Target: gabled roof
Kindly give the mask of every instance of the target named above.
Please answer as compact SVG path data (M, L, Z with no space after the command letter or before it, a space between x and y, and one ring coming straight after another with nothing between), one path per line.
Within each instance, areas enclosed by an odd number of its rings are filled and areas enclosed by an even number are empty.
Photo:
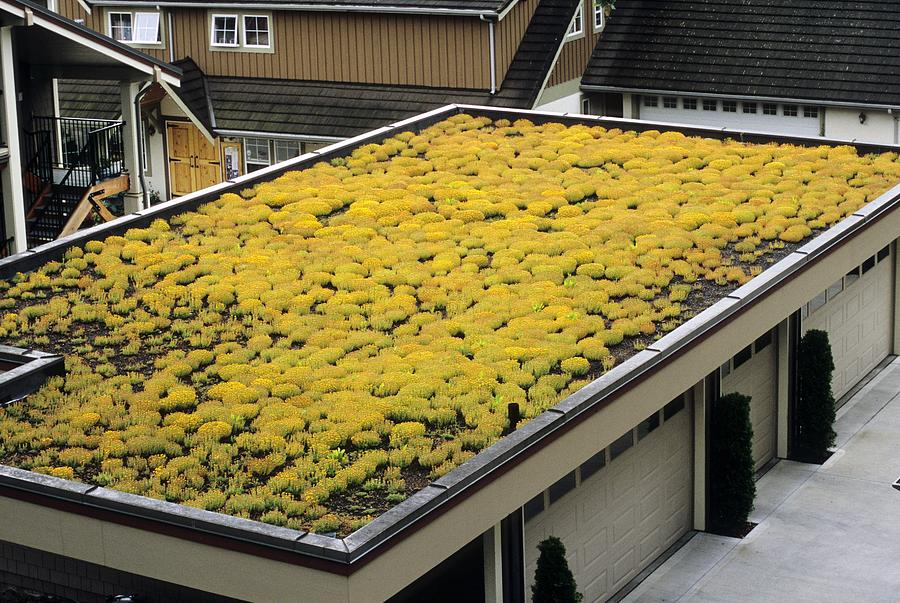
M868 0L849 2L823 2L815 0L622 0L609 20L603 36L594 51L581 83L585 90L664 91L897 107L900 103L900 4L892 1Z
M407 13L497 17L506 13L519 0L240 0L236 2L228 2L221 0L160 0L87 0L90 5L189 7L242 9L240 8L319 11Z
M181 74L179 69L77 23L28 0L0 0L0 24L7 26L26 26L18 33L16 41L19 61L41 70L52 77L88 77L125 80L158 79L178 86Z

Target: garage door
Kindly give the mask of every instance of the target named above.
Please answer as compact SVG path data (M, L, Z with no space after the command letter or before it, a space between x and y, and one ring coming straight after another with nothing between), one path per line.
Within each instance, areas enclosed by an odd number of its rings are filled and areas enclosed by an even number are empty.
M735 356L722 370L721 390L723 394L737 392L751 397L751 421L753 428L753 454L755 469L758 470L776 455L777 419L777 347L774 343L774 333L769 332Z
M779 103L766 103L750 101L709 99L683 97L643 96L640 102L640 118L647 120L766 132L771 132L784 135L816 137L820 135L819 108Z
M525 522L526 575L530 590L538 555L537 544L549 535L558 536L566 546L569 563L585 601L603 601L612 596L692 527L692 451L690 407L680 398L649 420L619 439L615 444L581 467L579 484L554 501L553 488L545 495L549 506Z
M828 333L835 365L832 382L832 388L835 399L840 398L890 353L892 314L892 264L888 248L886 247L811 301L804 310L803 331L814 329L824 330Z

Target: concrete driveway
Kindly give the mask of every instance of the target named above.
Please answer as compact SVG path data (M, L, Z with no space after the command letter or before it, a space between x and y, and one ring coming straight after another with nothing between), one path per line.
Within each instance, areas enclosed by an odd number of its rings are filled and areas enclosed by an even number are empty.
M781 461L758 482L757 502L751 520L760 524L743 540L698 533L623 600L628 601L763 601L767 602L824 601L900 601L900 492L890 486L900 475L900 360L895 360L857 393L839 412L836 424L838 451L822 466Z

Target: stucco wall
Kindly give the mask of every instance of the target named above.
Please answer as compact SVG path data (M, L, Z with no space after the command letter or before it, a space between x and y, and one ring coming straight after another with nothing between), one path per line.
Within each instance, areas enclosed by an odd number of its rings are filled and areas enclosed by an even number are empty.
M864 110L856 108L838 108L828 107L825 111L825 137L851 140L855 139L860 141L889 144L898 144L897 118L900 118L900 113L896 112L892 115L886 111ZM860 123L860 113L865 114L865 124Z

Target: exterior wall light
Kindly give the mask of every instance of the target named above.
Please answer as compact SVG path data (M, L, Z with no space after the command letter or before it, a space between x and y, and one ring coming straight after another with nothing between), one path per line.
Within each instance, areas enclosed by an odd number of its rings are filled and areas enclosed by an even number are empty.
M867 116L866 113L862 112L858 116L860 124L865 124L867 120Z

